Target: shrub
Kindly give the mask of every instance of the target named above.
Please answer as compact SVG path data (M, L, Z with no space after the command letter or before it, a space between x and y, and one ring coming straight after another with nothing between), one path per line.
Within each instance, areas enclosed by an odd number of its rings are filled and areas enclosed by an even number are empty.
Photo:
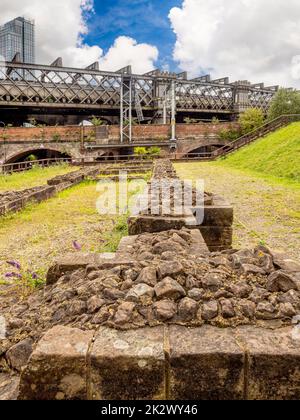
M241 114L239 118L239 122L243 134L246 134L258 128L263 125L265 119L262 110L255 108L251 108L246 111L242 114Z
M149 148L143 147L136 147L134 150L134 154L144 159L151 159L157 157L159 157L161 153L161 149L158 147L154 146Z
M94 116L93 116L91 120L91 123L95 126L100 126L104 125L104 121L99 118L98 118Z
M300 93L295 90L280 88L272 100L268 115L268 120L272 120L285 114L300 114Z
M233 141L237 139L242 136L241 130L235 129L225 129L221 130L219 135L220 139L227 141Z
M184 123L187 124L197 124L202 122L198 119L190 118L191 117L187 117L184 119Z
M221 122L220 121L217 117L213 117L212 120L212 124L217 125Z
M32 154L28 156L26 160L29 161L37 161L38 159L38 157L36 155Z
M147 154L151 156L152 157L159 157L161 154L161 148L157 147L158 146L153 146L148 149Z
M135 147L134 150L134 154L142 158L146 157L147 151L146 147Z

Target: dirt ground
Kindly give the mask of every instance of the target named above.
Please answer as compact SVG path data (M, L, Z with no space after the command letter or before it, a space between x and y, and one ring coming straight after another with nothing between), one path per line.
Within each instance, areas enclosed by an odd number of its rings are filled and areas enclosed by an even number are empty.
M273 179L267 179L255 174L233 169L223 166L219 163L184 163L175 165L179 176L185 179L204 179L206 190L221 195L229 201L234 207L235 220L234 225L234 247L251 247L259 243L263 243L274 249L280 249L285 251L293 258L300 259L300 186L296 184L281 183Z

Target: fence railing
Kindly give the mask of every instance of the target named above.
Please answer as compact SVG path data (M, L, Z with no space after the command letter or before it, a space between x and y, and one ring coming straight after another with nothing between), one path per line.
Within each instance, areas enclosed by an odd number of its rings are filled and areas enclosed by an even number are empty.
M48 167L52 165L56 165L66 163L71 163L73 159L69 158L47 158L47 159L19 162L0 165L0 173L10 173L21 172L26 171L32 169L37 166L42 167Z
M152 162L155 156L145 155L117 155L113 157L105 157L98 159L100 161L86 162L84 158L80 159L73 160L72 158L50 158L38 160L13 163L6 164L0 165L0 173L10 173L21 172L26 171L32 169L37 166L42 167L48 167L53 165L57 165L65 163L71 164L75 166L93 166L103 164L116 164L124 162L129 162L138 164L143 163Z
M264 136L292 122L300 121L300 114L292 114L290 115L283 115L273 120L268 122L256 129L242 136L236 140L231 142L224 146L219 148L212 153L212 158L215 159L217 158L233 152L241 148L242 147L251 143L259 138Z

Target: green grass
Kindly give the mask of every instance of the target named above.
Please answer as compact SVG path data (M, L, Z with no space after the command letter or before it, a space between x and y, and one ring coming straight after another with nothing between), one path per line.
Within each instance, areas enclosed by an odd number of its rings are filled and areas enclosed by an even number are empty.
M224 159L220 160L220 164L229 167L255 172L271 177L280 178L300 183L300 123L297 122L279 130L259 140Z
M234 223L234 241L233 246L237 248L246 248L255 246L259 243L267 244L271 249L281 249L293 258L300 259L300 213L299 209L300 197L300 183L287 178L280 178L249 170L231 167L222 161L212 162L199 162L174 164L178 174L182 179L193 180L205 180L205 190L220 195L233 205L235 218Z
M5 281L4 274L11 270L5 262L9 260L15 260L21 263L22 267L38 273L42 279L55 258L69 253L76 253L72 241L77 241L82 247L82 252L115 252L122 237L128 235L127 224L127 215L121 216L112 214L104 215L99 214L96 206L101 194L97 189L97 183L90 181L86 181L58 194L54 197L39 204L33 203L18 213L13 213L0 218L0 281ZM131 180L130 185L129 198L140 190L139 184Z
M101 252L105 252L112 253L116 252L119 246L121 240L124 236L128 236L128 225L127 223L128 215L118 217L114 223L114 226L112 230L113 231L107 232L104 236L104 243L102 249L101 247Z
M46 183L48 179L71 172L77 170L77 169L66 164L60 164L62 165L53 166L46 168L36 167L28 171L23 172L19 173L15 173L11 175L0 175L0 192L30 188L37 186L42 185Z

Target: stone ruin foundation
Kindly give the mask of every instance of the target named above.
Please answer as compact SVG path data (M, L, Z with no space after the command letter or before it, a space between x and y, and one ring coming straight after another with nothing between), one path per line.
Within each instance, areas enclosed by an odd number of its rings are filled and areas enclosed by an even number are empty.
M286 254L272 251L262 245L254 249L235 250L231 248L211 252L200 230L183 227L123 237L116 254L72 254L61 258L49 269L46 287L30 296L27 302L8 304L4 312L8 331L5 339L0 341L1 367L21 374L20 385L13 390L19 399L70 400L105 400L168 399L172 400L277 399L291 400L300 398L300 330L297 325L300 312L300 263L289 259Z
M233 208L221 197L217 195L209 193L204 193L203 202L199 204L196 202L197 190L190 191L193 195L192 208L183 207L183 200L186 192L183 180L178 191L171 191L170 204L170 211L166 211L163 205L163 186L160 191L157 187L157 183L162 180L168 184L172 185L172 181L180 182L170 160L160 160L154 165L153 176L149 186L149 190L144 198L147 204L146 208L141 211L139 215L130 217L128 222L130 235L137 235L145 232L154 233L164 231L171 229L180 229L184 227L192 227L200 231L210 251L219 251L229 249L232 244L233 228L232 230L233 218ZM158 214L152 215L150 207L154 200L158 200L154 203L158 210ZM195 216L199 213L199 210L203 211L204 219L200 224ZM182 204L183 211L180 215L173 208ZM156 189L160 193L158 197L154 197L151 189Z

